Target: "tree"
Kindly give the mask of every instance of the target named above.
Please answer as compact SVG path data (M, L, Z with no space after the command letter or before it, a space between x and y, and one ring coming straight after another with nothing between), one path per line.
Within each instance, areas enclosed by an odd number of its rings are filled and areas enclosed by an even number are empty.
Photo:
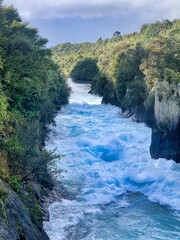
M97 66L97 61L94 59L89 58L85 58L77 63L71 72L71 76L74 81L79 82L91 82L96 75L97 75L99 70Z
M134 84L131 84L137 79L141 79L143 82L143 74L140 70L139 67L143 58L144 58L145 54L145 52L142 47L141 44L138 43L135 47L134 49L128 49L118 55L117 60L117 62L115 62L115 70L114 74L116 81L116 90L117 96L119 100L122 105L122 107L127 107L123 105L128 102L127 99L129 95L130 94L126 94L128 89L129 88L130 90L130 86L134 88ZM131 94L136 94L136 92L131 90ZM124 100L125 94L126 96L126 101L124 101Z
M114 32L114 33L111 39L113 41L118 41L122 39L122 37L121 32L118 31Z

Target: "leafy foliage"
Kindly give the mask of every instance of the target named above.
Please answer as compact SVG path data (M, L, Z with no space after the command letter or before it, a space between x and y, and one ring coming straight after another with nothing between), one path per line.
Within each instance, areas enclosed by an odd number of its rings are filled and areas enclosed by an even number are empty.
M10 182L17 191L19 187L19 181L16 181L20 175L25 175L31 172L35 174L39 181L43 184L43 175L46 171L45 177L48 177L46 165L48 160L52 159L52 154L44 153L43 148L44 141L46 134L46 125L52 122L55 113L61 105L67 103L69 94L69 90L63 77L58 67L52 60L51 50L46 48L47 40L40 37L36 28L29 27L27 23L22 22L17 11L14 7L10 6L5 7L0 4L0 132L0 150L8 161L8 174L10 174ZM2 171L0 177L4 177Z
M97 64L95 59L87 58L84 59L78 62L77 63L71 72L70 76L71 76L74 81L79 82L91 82L96 75L97 75L99 70L98 69Z
M97 59L97 64L100 71L99 73L92 82L92 91L108 99L113 97L118 99L118 103L124 110L139 105L144 105L145 108L153 109L154 99L154 89L157 82L165 80L176 85L180 82L180 18L172 21L166 19L152 24L144 24L139 32L123 35L118 31L113 34L112 38L106 39L99 38L96 43L90 43L72 44L68 43L60 44L53 48L53 57L54 59L62 69L65 75L69 75L68 69L72 69L77 62L87 57L92 56Z
M11 175L10 181L9 181L12 188L17 192L19 192L20 186L20 179L18 175L13 175L12 177Z

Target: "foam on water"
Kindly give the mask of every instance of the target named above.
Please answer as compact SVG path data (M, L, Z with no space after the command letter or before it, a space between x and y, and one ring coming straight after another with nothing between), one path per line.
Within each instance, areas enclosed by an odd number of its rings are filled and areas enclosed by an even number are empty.
M50 206L50 222L45 222L44 227L52 240L69 239L138 239L180 239L179 219L180 203L180 165L172 161L168 161L164 159L152 160L149 154L149 150L151 130L143 124L137 124L128 119L121 118L121 109L110 105L100 105L101 98L88 94L89 86L82 84L75 84L71 82L74 91L70 100L70 104L63 108L56 118L56 126L51 126L51 131L49 139L46 144L46 148L51 150L56 149L57 153L63 154L63 158L53 161L49 167L53 171L57 173L55 178L62 183L68 194L75 200L65 200L55 203ZM168 225L167 229L162 227L164 223L161 218L165 217L174 223L173 227ZM149 223L142 226L139 221L139 217L143 221ZM128 223L131 227L129 230L123 225ZM152 236L152 228L157 229ZM159 218L157 222L155 214L158 214ZM149 207L152 211L152 214L149 213ZM160 207L162 205L167 207ZM159 220L160 223L156 225ZM137 228L140 229L138 233Z

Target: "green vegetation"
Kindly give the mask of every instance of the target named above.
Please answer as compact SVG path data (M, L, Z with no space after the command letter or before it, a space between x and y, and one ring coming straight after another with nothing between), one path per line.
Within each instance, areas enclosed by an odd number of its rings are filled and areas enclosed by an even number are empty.
M32 221L35 225L40 226L41 226L42 220L43 222L43 218L41 210L39 205L37 201L31 208L30 206L30 213Z
M6 205L5 206L4 199L2 198L0 198L0 202L2 210L2 215L4 218L5 220L6 218L6 222L8 225L7 218Z
M11 176L11 177L9 182L12 188L17 192L19 192L20 186L20 177L18 175L15 175Z
M7 189L0 184L0 200L4 199L8 194L8 193Z
M72 70L70 74L71 78L76 82L92 82L93 78L97 75L99 70L98 69L96 60L90 58L86 58L84 59L77 62L77 63Z
M47 131L47 124L51 123L57 110L60 106L68 102L69 91L65 81L57 65L53 62L51 50L46 48L47 40L40 37L38 33L37 29L29 27L27 23L22 22L16 9L11 6L7 7L2 6L2 1L0 1L0 178L9 182L16 192L20 190L21 179L29 174L33 173L41 184L47 187L53 187L48 174L46 165L53 157L53 153L49 153L42 149Z
M115 32L112 37L113 38L105 39L99 38L96 43L90 43L72 44L68 43L60 44L53 48L53 60L59 65L66 76L70 76L70 73L77 63L87 58L92 58L96 60L99 71L98 73L92 82L92 91L104 97L105 102L113 102L113 99L116 99L123 110L135 108L136 106L140 106L146 109L152 113L154 105L154 88L157 81L163 81L165 80L176 85L180 82L180 19L172 21L166 20L159 21L152 24L146 24L142 26L139 33L136 32L122 36L119 32Z
M0 183L0 206L2 213L3 218L4 218L6 219L6 223L9 223L7 222L7 218L6 207L5 200L8 195L9 194L7 189Z

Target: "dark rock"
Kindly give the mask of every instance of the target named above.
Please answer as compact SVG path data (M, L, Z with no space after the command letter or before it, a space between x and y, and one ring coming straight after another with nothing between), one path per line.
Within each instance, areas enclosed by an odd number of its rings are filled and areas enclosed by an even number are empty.
M152 127L155 125L155 118L153 109L150 109L143 106L135 106L123 111L122 116L123 118L127 118L132 117L132 119L133 121L141 123L144 122L147 126Z
M19 194L15 193L9 185L0 179L0 185L2 189L7 192L7 195L1 198L0 207L0 240L24 240L22 239L29 240L49 240L49 238L43 229L42 224L43 219L38 219L39 215L42 211L38 202L39 201L36 197L37 186L34 188L32 184L29 183L21 189ZM41 222L38 223L33 221L32 214L38 215L33 217Z
M115 93L110 98L109 96L103 97L102 103L108 104L108 103L122 108L122 117L127 118L131 117L133 121L138 122L144 122L148 126L152 128L152 138L151 142L150 151L151 156L155 159L162 158L171 159L179 163L180 161L180 124L177 124L179 115L179 104L180 88L180 84L176 85L174 84L170 84L164 81L158 83L155 89L155 107L151 106L152 107L145 107L144 105L134 106L127 109L123 109L120 102L119 102ZM169 125L169 128L165 129L161 128L160 125ZM163 95L161 99L158 98L159 94Z
M154 109L150 108L147 108L143 106L138 106L134 107L131 111L132 111L132 120L136 122L142 122L146 123L147 126L152 127L154 126L155 122Z
M177 162L178 163L180 163L180 123L175 129L169 130L158 129L156 128L152 130L152 138L151 142L150 151L152 158L156 159L161 158L171 159Z
M121 107L121 105L119 101L115 92L112 94L108 94L105 96L103 96L102 101L103 104L111 104L115 106Z
M128 110L124 111L122 115L123 118L127 118L132 117L133 113L129 108Z
M154 126L155 123L154 108L147 108L142 105L131 107L129 109L125 109L122 107L120 102L119 102L115 92L113 97L103 97L102 102L102 103L107 104L109 103L113 105L117 106L121 108L123 113L122 112L122 117L125 118L133 117L132 118L132 120L136 122L142 122L146 123L146 125L150 127Z

